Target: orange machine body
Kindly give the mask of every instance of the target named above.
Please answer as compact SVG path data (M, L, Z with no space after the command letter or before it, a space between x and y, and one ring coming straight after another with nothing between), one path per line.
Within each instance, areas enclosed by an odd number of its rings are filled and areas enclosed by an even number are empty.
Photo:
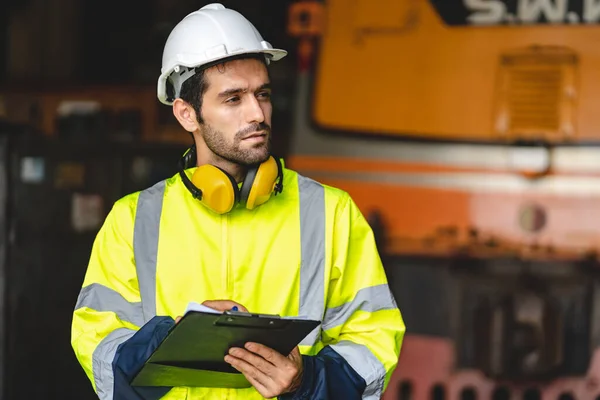
M523 282L523 276L539 276L550 293L559 293L564 282L548 277L558 270L577 281L573 288L592 282L600 243L600 126L597 112L600 102L600 2L591 0L329 0L297 2L290 10L290 32L299 37L299 69L294 128L288 165L318 180L347 190L382 233L381 248L389 273L410 281L396 286L397 293L411 289L412 274L397 273L419 259L428 271L444 291L459 281L464 300L469 278L485 286L469 266L483 264L491 280L503 274L491 266L503 261L516 266L515 282ZM586 307L588 358L584 368L557 368L549 377L514 373L506 378L489 364L491 373L482 370L477 362L459 361L466 345L459 343L462 309L455 297L449 299L455 308L447 313L448 334L434 334L447 328L414 328L407 317L408 332L398 368L385 399L497 399L499 388L518 398L558 399L562 395L577 399L594 399L600 395L600 369L593 354L599 344L595 314L600 306L594 282ZM536 289L525 289L518 295L499 288L488 291L490 298L512 298L515 316L548 308L528 306L521 294L527 292L551 305L555 295L543 295ZM546 353L548 366L561 364L571 336L553 337L553 325L543 325L544 340L557 344ZM437 265L447 261L454 265L465 258L470 260L463 274ZM414 282L415 299L430 295ZM556 311L557 326L568 326L567 317ZM414 304L407 299L399 304L412 316ZM531 263L541 265L539 274L526 270ZM525 317L516 326L538 326ZM486 326L499 326L489 318ZM581 264L593 266L581 272ZM445 281L441 275L456 277Z

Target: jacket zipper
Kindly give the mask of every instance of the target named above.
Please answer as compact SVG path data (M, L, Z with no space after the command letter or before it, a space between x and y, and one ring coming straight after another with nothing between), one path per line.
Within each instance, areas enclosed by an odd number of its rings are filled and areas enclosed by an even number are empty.
M236 300L232 298L233 294L233 285L232 283L233 275L230 258L231 252L230 234L229 229L230 218L229 214L226 214L225 217L224 241L223 254L225 258L225 274L226 278L225 282L226 286L225 285L226 293L229 299L234 301Z
M228 288L228 268L227 245L228 228L227 223L227 215L221 215L221 225L222 229L221 234L221 268L223 287L224 292L222 295L223 297L227 296Z

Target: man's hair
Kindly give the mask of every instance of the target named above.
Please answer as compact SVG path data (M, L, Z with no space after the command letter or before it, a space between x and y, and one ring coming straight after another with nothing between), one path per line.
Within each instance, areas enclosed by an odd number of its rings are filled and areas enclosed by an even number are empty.
M267 65L264 54L245 54L244 55L236 56L223 60L221 60L217 63L197 68L195 74L188 79L181 85L180 98L192 106L196 113L198 122L203 124L202 113L201 114L203 96L206 92L208 88L205 71L215 65L220 72L224 72L225 64L231 61L239 59L255 59L263 62L266 67Z

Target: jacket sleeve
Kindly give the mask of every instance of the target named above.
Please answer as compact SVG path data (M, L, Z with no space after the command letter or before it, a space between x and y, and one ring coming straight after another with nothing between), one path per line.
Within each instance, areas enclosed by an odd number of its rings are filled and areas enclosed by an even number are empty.
M173 321L152 320L145 324L136 274L133 247L133 230L136 196L130 196L118 201L111 210L95 239L83 284L74 311L72 323L71 342L76 356L100 399L141 399L134 389L127 387L131 373L145 361L144 357L156 344L159 335L166 335L165 325ZM146 393L144 398L158 398L168 390L159 387L154 397L151 393ZM129 392L127 396L118 394ZM114 360L119 353L118 362Z
M322 342L326 345L317 355L304 357L305 375L300 387L290 398L297 399L380 399L397 364L405 331L405 327L400 311L390 290L375 242L372 230L352 199L346 194L345 202L341 202L336 212L331 249L332 269L324 319L322 325Z
M326 346L315 356L303 355L303 363L304 373L300 387L294 393L287 393L279 397L280 400L358 400L362 398L366 385L364 379L355 371L351 367L346 360L333 350L330 346Z

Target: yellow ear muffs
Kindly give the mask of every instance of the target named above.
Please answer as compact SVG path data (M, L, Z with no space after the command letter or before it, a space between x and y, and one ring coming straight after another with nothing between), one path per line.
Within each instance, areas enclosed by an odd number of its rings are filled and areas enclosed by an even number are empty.
M241 189L238 188L238 184L232 176L224 170L216 166L208 164L198 167L192 176L191 180L186 176L185 170L196 165L196 150L194 145L184 153L179 162L179 174L184 185L194 198L199 200L208 208L219 214L230 212L238 202L250 210L268 201L273 191L276 195L283 191L283 170L281 162L278 158L270 156L268 160L258 166L248 170Z
M244 182L240 191L240 201L247 209L251 210L260 205L268 201L274 191L277 193L281 192L282 168L278 160L271 156L268 160L262 163L257 168L250 168L247 173Z
M240 199L240 195L239 190L234 178L225 171L215 166L207 164L198 167L192 176L191 180L194 186L201 191L200 201L217 213L221 214L229 212Z

